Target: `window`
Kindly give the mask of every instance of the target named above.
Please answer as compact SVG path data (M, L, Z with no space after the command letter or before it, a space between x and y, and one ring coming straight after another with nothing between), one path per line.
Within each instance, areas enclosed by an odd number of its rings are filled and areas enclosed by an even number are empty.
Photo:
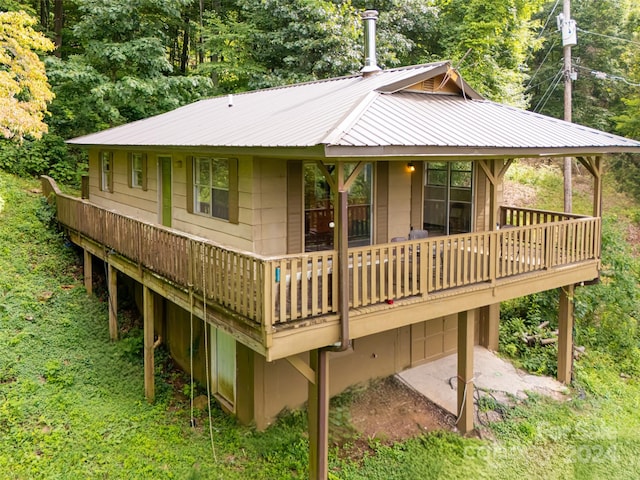
M304 177L305 251L311 251L324 250L333 248L334 232L334 197L326 178L315 163L305 163L303 173ZM349 188L347 200L348 232L348 242L350 247L369 245L371 241L372 189L372 163L366 163ZM344 165L344 174L347 179L359 164L347 161ZM326 164L328 172L333 174L336 165Z
M101 177L100 178L100 190L104 191L113 192L113 153L106 151L102 151L99 156Z
M424 197L424 228L429 230L430 235L449 235L470 232L472 227L473 171L472 162L426 162Z
M129 166L128 170L129 176L129 186L132 188L140 188L143 190L147 190L147 184L146 180L147 174L147 163L146 154L142 153L129 153Z
M195 199L194 212L203 214L218 218L229 220L230 206L230 160L225 158L195 157L193 166L194 180L194 201Z

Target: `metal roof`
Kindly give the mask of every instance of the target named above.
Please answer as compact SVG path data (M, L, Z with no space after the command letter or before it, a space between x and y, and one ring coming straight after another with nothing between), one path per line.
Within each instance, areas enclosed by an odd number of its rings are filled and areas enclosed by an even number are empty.
M410 155L453 156L457 154L495 155L584 153L640 152L640 142L537 114L484 100L457 75L453 76L461 95L424 93L406 89L425 80L451 71L448 61L382 71L374 75L365 76L357 75L233 95L233 107L226 96L202 100L160 115L70 140L71 144L120 147L198 147L225 148L324 147L326 156L359 155L385 156Z

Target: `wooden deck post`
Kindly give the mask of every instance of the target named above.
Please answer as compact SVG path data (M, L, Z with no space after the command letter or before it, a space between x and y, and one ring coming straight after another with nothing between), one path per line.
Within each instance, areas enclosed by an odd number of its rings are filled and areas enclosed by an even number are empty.
M499 303L497 304L493 304L482 308L480 312L481 317L480 320L480 344L491 351L498 351L499 345L499 327L500 305Z
M154 369L154 297L154 293L145 285L143 288L143 314L144 358L144 384L145 396L148 402L152 403L155 398Z
M309 448L309 480L326 480L328 476L328 423L329 401L329 386L328 351L321 349L317 349L310 352L310 366L315 374L315 382L309 382L308 410Z
M560 289L558 337L558 361L557 372L558 380L566 384L570 384L572 377L573 353L573 339L574 307L573 301L574 291L574 285L569 285Z
M118 307L117 288L117 271L110 263L108 266L108 285L109 329L110 339L116 341L118 338L117 307Z
M460 433L466 434L472 431L474 427L474 379L473 366L475 310L458 312L458 330L457 375L457 410L459 414L457 421L457 426Z
M92 295L93 278L92 275L92 256L90 252L86 249L84 249L84 283L85 289L87 293L87 297Z

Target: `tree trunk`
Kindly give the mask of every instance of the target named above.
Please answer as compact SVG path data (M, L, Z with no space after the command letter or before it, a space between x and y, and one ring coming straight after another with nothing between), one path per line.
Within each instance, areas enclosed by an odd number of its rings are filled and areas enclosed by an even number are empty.
M49 0L40 0L40 23L44 30L48 30L49 24Z
M186 75L187 68L189 56L189 18L185 17L184 21L184 25L183 42L181 55L180 60L180 71L182 75Z
M54 41L55 47L55 55L60 58L61 56L62 40L63 18L64 13L63 4L63 0L55 0L54 7L54 30L55 36Z
M199 25L200 29L198 39L198 52L199 64L204 64L204 58L203 39L202 35L203 27L204 5L204 0L200 0L199 5Z

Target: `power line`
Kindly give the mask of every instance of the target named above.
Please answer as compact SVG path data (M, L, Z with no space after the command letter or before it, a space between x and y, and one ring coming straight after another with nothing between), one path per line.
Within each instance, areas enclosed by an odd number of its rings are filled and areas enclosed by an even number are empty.
M549 48L542 61L532 76L527 84L528 89L531 83L535 78L544 64L550 53L557 43L557 39L554 39L554 40L550 48Z
M609 80L621 81L627 84L627 85L640 87L640 83L636 83L632 82L625 78L617 75L613 75L608 73L586 67L579 65L572 65L576 68L587 71L592 75L600 80L610 79Z
M534 112L539 113L546 105L548 101L563 78L564 70L562 66L555 75L551 84L547 89L536 105L533 110Z
M583 33L585 33L598 36L612 39L627 42L636 45L640 46L640 42L619 37L593 32L579 28L577 28L577 30Z
M546 29L552 16L556 9L558 5L560 0L556 0L555 4L551 10L544 25L539 33L537 38L539 39L542 35Z
M526 91L532 90L533 89L541 85L546 83L550 80L555 78L557 75L557 73L556 73L552 75L534 85L527 86L525 90Z

